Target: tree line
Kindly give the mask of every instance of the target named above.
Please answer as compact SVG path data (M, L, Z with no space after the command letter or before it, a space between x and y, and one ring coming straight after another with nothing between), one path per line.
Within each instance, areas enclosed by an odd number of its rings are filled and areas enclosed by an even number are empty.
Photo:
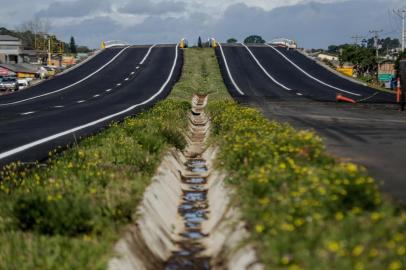
M44 20L34 19L36 20L28 21L23 23L15 30L11 30L4 27L0 27L0 35L8 35L16 37L22 40L23 45L25 50L47 50L48 48L46 43L49 38L52 40L52 45L51 51L63 53L69 53L73 54L80 53L86 53L92 51L86 46L77 46L74 37L71 38L69 43L63 41L59 39L55 36L49 34L50 26L49 22Z

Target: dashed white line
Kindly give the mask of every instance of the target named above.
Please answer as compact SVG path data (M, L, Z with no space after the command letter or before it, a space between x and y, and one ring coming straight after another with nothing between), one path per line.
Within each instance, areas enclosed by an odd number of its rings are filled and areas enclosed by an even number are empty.
M303 94L301 93L295 93L299 96L303 96Z
M78 103L78 104L86 102L86 100L80 100L76 102Z
M137 66L136 69L139 69L141 67Z
M131 72L131 75L134 75L135 73L136 72Z
M101 95L97 94L92 97L96 98L101 97L99 96Z
M35 99L57 93L72 87L90 78L101 71L102 70L109 65L114 61L126 50L132 46L128 46L124 48L118 53L108 62L97 70L84 78L72 84L57 90L53 91L40 95L25 99L13 102L8 103L0 104L0 106L4 106L18 104L27 101Z
M113 89L109 89L105 90L105 92L111 92L112 90Z
M118 87L122 85L123 84L119 83L116 85Z
M31 111L29 112L22 113L19 115L28 115L36 113L34 112L36 111Z
M223 51L223 49L220 43L218 43L220 49L225 65L227 72L229 76L230 80L234 86L237 91L242 95L246 95L245 94L239 87L235 81L233 77L229 68L227 60Z
M64 108L64 106L62 105L57 105L55 106L52 107L58 109L60 108Z
M140 103L134 105L122 111L109 115L105 117L71 129L49 136L18 147L7 151L0 154L0 160L16 154L42 144L56 139L73 133L78 131L98 124L114 118L132 111L138 107L142 106L147 104L156 98L164 91L166 87L170 82L175 71L176 65L178 58L178 44L175 49L175 55L174 62L169 75L167 79L160 89L152 96L148 99Z
M130 78L125 78L125 81L128 81L129 79Z
M277 52L279 54L287 61L295 67L304 74L310 78L326 86L339 91L342 92L353 95L358 96L362 96L362 95L348 91L347 91L331 85L322 81L311 75L304 70L287 57L282 53L278 50L276 49L272 46L268 44L264 44L267 46L271 48Z

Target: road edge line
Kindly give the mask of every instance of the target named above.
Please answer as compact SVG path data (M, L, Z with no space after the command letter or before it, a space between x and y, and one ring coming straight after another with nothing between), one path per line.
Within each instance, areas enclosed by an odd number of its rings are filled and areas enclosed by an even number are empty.
M162 93L165 88L169 83L172 77L175 70L179 55L178 50L179 45L177 44L175 48L175 57L174 62L168 77L157 93L156 93L148 99L140 103L134 105L126 109L99 119L77 127L52 135L47 137L15 148L2 153L0 153L0 160L4 159L11 156L29 149L42 144L56 139L73 133L80 130L87 128L106 121L127 113L143 105L147 104L153 100Z
M339 91L342 92L353 95L357 96L362 97L362 95L345 90L342 89L329 84L322 81L313 76L304 70L291 60L282 53L269 44L264 44L274 50L280 55L287 61L295 67L304 74L310 78L326 86Z
M235 81L233 77L229 68L227 60L223 51L222 45L218 42L219 47L222 55L227 72L232 83L236 89L240 94L244 96L245 94L239 87Z
M293 90L278 81L272 76L268 73L268 71L264 68L260 62L249 48L245 44L241 43L240 44L245 47L250 54L251 56L257 64L268 77L275 83L286 90L290 91Z

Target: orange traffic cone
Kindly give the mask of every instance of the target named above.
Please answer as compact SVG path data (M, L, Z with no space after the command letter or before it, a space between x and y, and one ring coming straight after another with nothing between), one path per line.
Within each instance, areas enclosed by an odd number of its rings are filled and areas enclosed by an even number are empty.
M336 98L337 102L345 102L352 103L356 103L356 101L350 98L348 98L340 94L338 94Z

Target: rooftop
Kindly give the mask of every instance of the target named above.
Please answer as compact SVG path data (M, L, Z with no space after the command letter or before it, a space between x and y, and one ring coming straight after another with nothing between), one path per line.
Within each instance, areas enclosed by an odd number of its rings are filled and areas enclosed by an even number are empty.
M20 41L20 39L16 37L8 35L0 35L0 41Z

